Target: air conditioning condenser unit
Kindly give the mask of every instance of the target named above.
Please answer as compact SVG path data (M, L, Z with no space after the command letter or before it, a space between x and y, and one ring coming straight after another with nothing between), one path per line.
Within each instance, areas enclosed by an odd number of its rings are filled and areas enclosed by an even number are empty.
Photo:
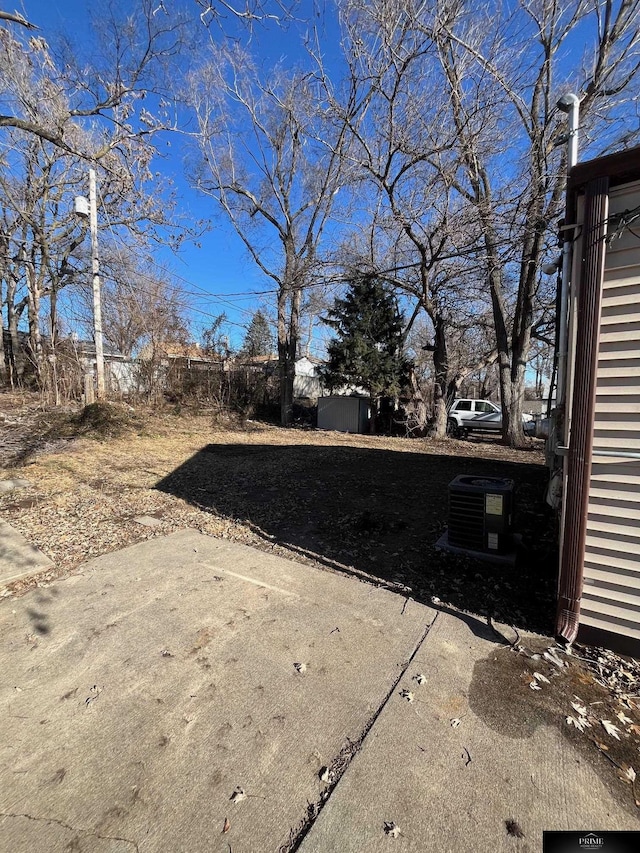
M514 511L514 481L506 478L459 475L449 484L449 505L448 546L479 552L502 555L512 550L513 542L512 524Z

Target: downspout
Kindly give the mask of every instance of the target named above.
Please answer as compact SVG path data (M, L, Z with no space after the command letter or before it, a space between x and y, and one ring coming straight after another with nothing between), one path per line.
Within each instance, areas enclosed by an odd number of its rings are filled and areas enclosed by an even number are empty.
M605 263L609 178L601 177L587 183L585 193L584 244L578 295L576 344L570 442L565 464L567 489L563 497L563 527L556 632L558 636L569 643L574 642L578 632L583 580L591 464L593 445L593 422L596 394L596 379L602 287Z
M562 262L558 285L557 311L558 327L558 344L556 352L556 391L555 446L567 446L569 438L569 408L567 398L568 327L569 323L568 313L570 284L573 256L573 238L576 230L571 228L575 214L575 205L571 204L568 188L570 173L578 158L579 99L574 93L567 93L558 100L557 108L568 115L567 138L567 182L564 226L570 226L563 232ZM566 539L568 460L566 456L562 460L562 474L563 494L560 519L560 563L559 567L557 633L561 635L565 628L561 623L561 613L566 612L568 597L564 586L564 550ZM572 613L575 604L576 634L579 604L572 599L573 603L570 607ZM568 617L568 623L573 625L574 615ZM559 606L561 601L565 602L564 607Z

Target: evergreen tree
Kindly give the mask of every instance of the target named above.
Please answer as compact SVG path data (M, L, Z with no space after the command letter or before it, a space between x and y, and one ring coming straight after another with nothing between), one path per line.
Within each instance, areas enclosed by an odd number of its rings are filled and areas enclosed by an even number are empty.
M336 299L334 306L324 321L337 332L337 337L328 344L328 364L320 370L322 378L330 389L345 385L357 385L367 390L373 402L385 397L396 397L408 380L411 364L404 356L402 331L403 319L393 296L381 281L373 275L364 274L356 277L351 283L345 297Z
M273 354L274 344L273 337L269 323L262 311L258 310L254 314L247 330L241 350L243 356L251 357L269 355Z

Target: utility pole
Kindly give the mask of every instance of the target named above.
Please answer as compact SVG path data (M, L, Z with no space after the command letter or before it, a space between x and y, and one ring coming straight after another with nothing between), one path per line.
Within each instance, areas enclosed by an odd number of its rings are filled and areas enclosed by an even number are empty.
M105 383L101 301L98 246L96 188L96 174L94 168L89 169L89 195L92 273L94 338L96 353L96 373L97 385L96 394L98 400L103 400L105 396Z

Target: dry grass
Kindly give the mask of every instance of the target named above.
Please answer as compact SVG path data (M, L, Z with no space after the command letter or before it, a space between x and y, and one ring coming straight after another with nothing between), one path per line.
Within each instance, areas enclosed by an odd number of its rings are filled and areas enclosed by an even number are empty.
M520 481L524 502L535 514L527 523L535 529L545 474L541 450L513 451L491 440L442 442L285 429L252 422L243 427L216 424L211 413L170 414L118 406L92 408L88 411L47 412L1 395L0 409L10 420L3 433L15 437L6 444L14 460L4 475L27 477L32 487L0 498L2 516L54 561L54 567L40 581L63 576L90 558L145 539L187 527L270 550L329 568L345 569L410 589L425 601L433 594L463 607L502 618L510 607L518 624L542 630L549 622L552 607L541 621L523 612L523 602L513 600L513 579L502 576L503 591L489 590L487 567L434 551L433 546L446 521L446 484L457 474L465 471L513 476ZM158 526L145 527L134 520L141 516L153 516ZM31 587L34 578L14 583L14 593Z

